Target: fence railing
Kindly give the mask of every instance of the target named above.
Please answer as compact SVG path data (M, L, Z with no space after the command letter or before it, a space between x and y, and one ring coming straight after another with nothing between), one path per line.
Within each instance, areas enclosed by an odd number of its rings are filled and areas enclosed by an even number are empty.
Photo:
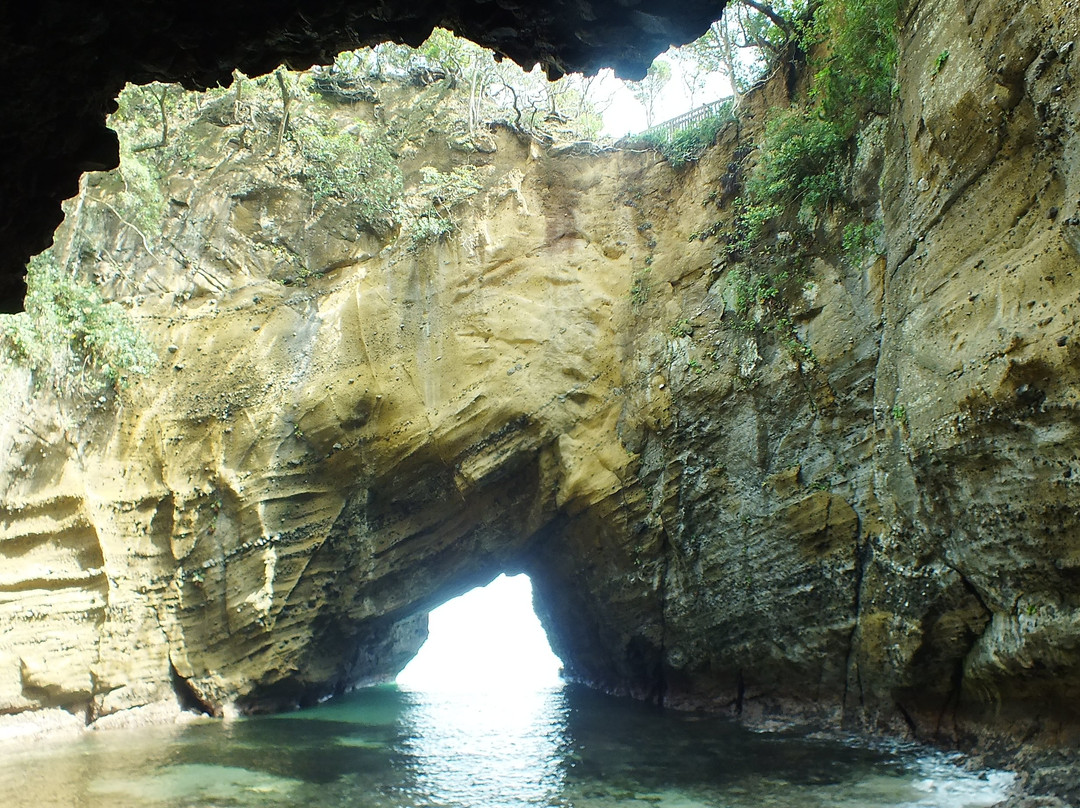
M646 129L641 135L646 136L663 135L669 137L678 132L711 117L720 115L726 106L730 110L732 99L728 98L706 104Z

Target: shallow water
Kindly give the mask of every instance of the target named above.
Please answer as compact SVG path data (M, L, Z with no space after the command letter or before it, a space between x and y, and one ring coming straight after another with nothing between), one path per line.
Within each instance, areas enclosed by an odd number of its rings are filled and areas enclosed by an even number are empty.
M943 755L915 747L875 748L794 733L756 733L721 720L664 711L570 687L542 691L485 693L409 691L390 686L362 691L302 712L275 717L88 734L77 741L17 752L6 749L0 762L0 806L29 806L205 808L216 806L395 808L519 808L525 806L594 808L866 808L927 806L960 808L991 805L1002 798L1013 777L1003 772L966 772Z

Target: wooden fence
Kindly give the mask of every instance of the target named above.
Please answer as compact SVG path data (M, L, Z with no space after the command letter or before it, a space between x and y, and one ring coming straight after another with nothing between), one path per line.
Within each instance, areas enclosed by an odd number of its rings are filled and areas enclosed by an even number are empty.
M690 127L708 118L721 115L726 107L730 110L733 99L728 98L706 104L649 128L640 134L643 136L655 136L662 135L669 138L677 132Z

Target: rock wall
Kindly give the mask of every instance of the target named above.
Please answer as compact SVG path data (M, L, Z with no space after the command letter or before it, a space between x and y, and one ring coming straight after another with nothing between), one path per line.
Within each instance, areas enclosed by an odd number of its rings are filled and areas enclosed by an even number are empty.
M732 212L716 194L739 146L754 140L768 108L787 103L780 87L769 87L698 164L677 173L653 154L539 146L497 129L490 148L466 155L433 135L405 168L474 162L485 181L455 237L415 251L357 231L348 208L316 205L260 155L234 148L230 126L205 124L206 160L173 183L165 247L148 256L130 229L105 222L100 272L150 331L164 363L116 401L51 402L25 388L5 400L0 631L0 711L25 715L52 708L92 719L177 697L217 712L281 708L393 673L422 641L425 610L503 570L528 570L552 641L577 680L673 705L705 705L756 720L799 717L970 744L991 737L1075 744L1080 663L1080 549L1076 510L1080 192L1075 5L1061 2L999 4L926 0L905 9L899 92L892 115L864 132L853 177L861 202L884 218L886 254L859 261L822 251L789 314L808 353L740 322L724 260L699 234ZM290 256L319 271L300 282Z
M164 362L115 401L56 402L25 387L7 402L4 567L11 580L3 621L4 712L59 706L95 717L173 695L174 688L211 710L281 708L396 672L423 641L424 610L511 567L563 505L592 491L594 458L583 441L617 442L613 418L621 410L621 354L631 272L636 212L618 198L659 167L654 154L554 158L503 130L490 156L478 155L487 189L460 238L432 249L383 249L347 206L312 207L310 196L280 177L259 152L219 162L238 126L207 124L195 176L175 178L164 238L154 255L106 210L84 210L108 257L97 266L117 295L131 301ZM608 471L613 486L632 457L619 447ZM300 279L289 253L326 272ZM466 159L443 145L432 161ZM63 596L72 608L43 608ZM99 193L99 179L91 178L87 194Z
M0 197L0 311L21 311L24 293L22 269L30 256L44 249L61 218L60 202L77 192L80 173L115 168L118 158L116 135L105 127L105 116L125 82L169 81L200 89L228 83L235 67L253 76L269 72L282 63L295 69L330 63L338 52L392 40L418 46L439 25L530 67L539 62L551 75L613 67L626 78L643 76L652 59L672 44L694 41L722 12L725 0L686 0L676 6L650 6L637 0L551 0L545 3L491 3L486 0L459 0L391 5L374 0L304 0L300 3L275 0L231 0L227 3L192 0L172 7L132 0L117 0L93 9L73 0L45 0L31 5L13 1L0 10L0 70L14 77L0 100L0 165L6 193Z
M971 619L961 634L974 639L952 665L961 709L1053 735L1076 723L1076 707L1058 696L1077 688L1078 556L1076 469L1078 372L1077 319L1078 247L1077 101L1074 34L1080 13L1074 4L924 3L910 10L901 76L902 97L887 144L888 159L882 187L890 246L876 402L879 411L901 404L908 420L894 440L882 443L879 484L894 538L878 554L891 559L905 556L905 574L910 577L928 555L957 578L956 593L965 592ZM904 616L898 591L875 598L874 609ZM946 611L929 633L957 631ZM948 62L934 74L934 54L948 50ZM884 672L889 659L870 662ZM927 652L912 645L913 660Z

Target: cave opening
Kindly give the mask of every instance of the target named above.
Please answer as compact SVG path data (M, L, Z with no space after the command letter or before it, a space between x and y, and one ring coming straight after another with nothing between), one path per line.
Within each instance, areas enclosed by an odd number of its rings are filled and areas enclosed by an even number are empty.
M546 633L534 609L532 583L527 574L501 574L485 586L480 586L444 603L430 612L427 640L397 678L398 687L413 690L494 691L547 689L561 685L562 661L553 652Z

